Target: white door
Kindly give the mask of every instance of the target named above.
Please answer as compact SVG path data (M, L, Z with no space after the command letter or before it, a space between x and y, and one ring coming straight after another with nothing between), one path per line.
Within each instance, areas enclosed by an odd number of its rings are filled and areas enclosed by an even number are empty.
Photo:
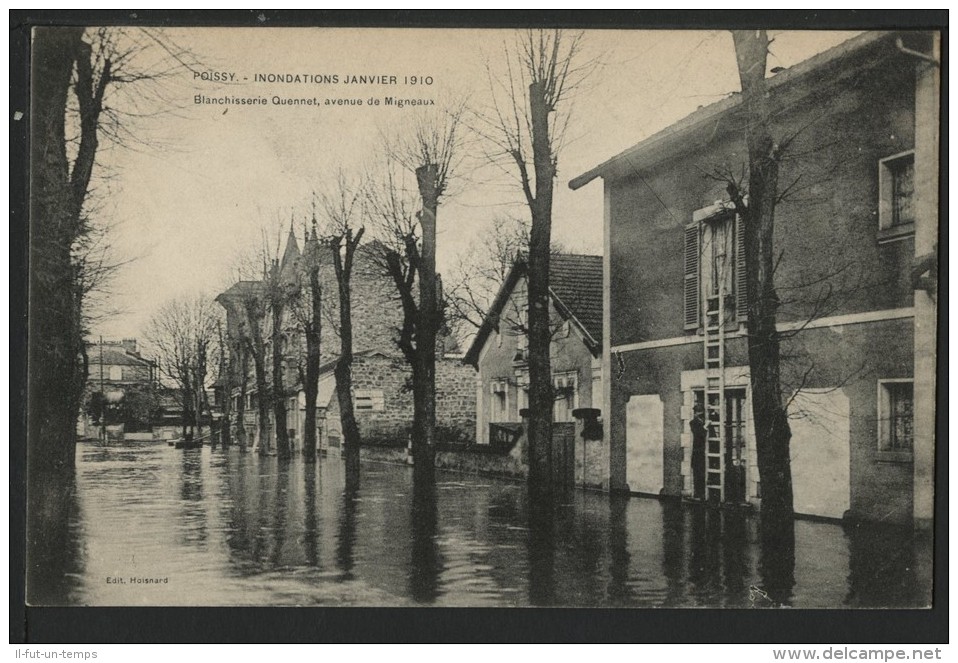
M839 518L850 508L850 413L848 397L839 389L831 390L808 389L797 394L789 409L789 421L792 433L790 444L791 467L793 483L794 511L799 514Z
M664 475L663 445L664 441L664 405L660 395L632 395L629 400L626 411L626 480L630 491L658 495L663 487Z

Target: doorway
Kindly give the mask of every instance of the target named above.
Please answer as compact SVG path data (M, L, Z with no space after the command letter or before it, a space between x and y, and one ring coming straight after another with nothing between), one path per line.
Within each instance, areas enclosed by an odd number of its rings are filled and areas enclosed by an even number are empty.
M706 418L705 389L695 389L694 417L690 426L693 438L692 458L693 496L702 499L720 492L709 488L722 488L715 483L720 480L724 486L725 503L734 504L747 504L747 469L748 463L746 433L746 390L742 388L727 388L724 393L724 458L724 472L712 475L711 480L705 468L717 469L720 461L715 455L719 450L715 448L706 450L707 438L713 437L713 444L718 444L714 434L709 436L721 423L716 412Z

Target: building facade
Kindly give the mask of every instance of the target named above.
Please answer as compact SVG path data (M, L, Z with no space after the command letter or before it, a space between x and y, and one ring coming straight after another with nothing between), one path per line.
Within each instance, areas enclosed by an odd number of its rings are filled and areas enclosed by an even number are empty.
M117 341L87 342L86 349L88 372L84 401L85 405L78 424L78 432L83 437L96 438L102 410L106 423L112 426L123 425L125 432L149 431L153 422L154 399L153 395L157 376L154 362L140 354L136 338Z
M937 215L937 135L921 137L938 124L934 35L867 33L768 79L773 137L791 142L781 166L780 190L786 192L775 212L776 288L781 304L777 318L782 346L782 379L789 412L795 512L813 516L905 522L928 520L934 457L934 397L915 365L934 360L934 343L919 344L918 329L934 328L934 285L919 281L916 264L936 251ZM607 334L602 366L609 378L603 398L610 436L610 472L613 489L761 506L761 494L751 410L742 222L729 199L722 173L747 173L744 121L739 94L697 112L570 182L575 189L600 176L604 180L605 216L604 296ZM932 302L929 308L919 317L919 300Z
M601 308L602 288L602 256L555 254L550 258L550 281L552 332L550 355L555 401L552 420L561 425L575 425L575 410L600 407L602 387L601 353L603 333ZM529 379L527 325L528 314L527 267L525 260L519 259L512 267L463 360L475 368L476 440L481 444L491 444L497 435L509 435L523 420L522 411L529 407ZM607 464L598 459L607 458L606 443L603 439L584 440L577 438L577 482L597 486L608 485Z

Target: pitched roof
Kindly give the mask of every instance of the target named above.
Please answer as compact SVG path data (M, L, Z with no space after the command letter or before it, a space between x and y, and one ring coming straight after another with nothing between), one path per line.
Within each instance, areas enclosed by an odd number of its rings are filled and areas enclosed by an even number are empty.
M596 357L601 350L602 342L602 293L603 277L601 256L574 254L553 254L550 259L550 292L557 309L561 315L577 324L586 337L586 344ZM524 258L520 258L515 263L504 281L463 361L474 366L478 363L479 353L492 331L496 329L498 318L519 281L527 273L527 264Z
M262 281L245 280L239 281L231 286L221 294L216 297L217 301L234 298L238 298L253 295L262 294L264 286Z
M687 116L569 181L569 188L576 190L598 177L606 177L624 169L628 171L637 169L663 158L674 156L674 146L676 141L709 127L709 135L720 126L715 122L742 106L742 93L736 92L719 101L699 109ZM791 88L795 85L810 79L818 80L829 70L845 66L854 61L848 57L854 54L863 58L871 46L881 46L882 42L891 43L891 36L898 33L883 31L870 31L846 41L767 79L767 86L770 93Z
M295 234L291 223L286 245L282 259L280 263L280 273L286 278L290 280L295 278L301 254Z
M107 344L100 345L96 343L88 344L87 351L88 360L90 364L117 365L140 366L149 366L151 362L147 359L130 353L123 347L119 345ZM102 351L102 362L101 359L101 349Z
M559 300L560 306L565 306L600 347L603 337L602 320L602 302L603 271L602 256L574 254L554 254L550 260L550 287L555 298Z

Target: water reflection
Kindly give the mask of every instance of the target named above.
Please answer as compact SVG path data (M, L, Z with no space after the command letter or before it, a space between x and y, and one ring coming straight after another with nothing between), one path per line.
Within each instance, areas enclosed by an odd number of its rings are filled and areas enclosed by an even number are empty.
M358 487L350 482L342 492L337 542L336 547L336 558L338 567L342 575L342 580L351 580L353 576L352 572L354 565L354 547L356 543L356 510L358 495Z
M795 575L796 554L795 523L790 519L765 519L760 522L760 534L761 552L760 573L762 581L762 589L767 596L761 597L776 606L787 606L792 605L794 587L796 582Z
M555 604L555 561L557 544L555 533L556 520L555 506L546 499L541 502L533 501L528 508L528 591L530 603L537 606L550 606Z
M412 538L409 583L409 593L417 603L433 603L439 594L439 580L441 569L441 561L437 541L438 529L437 496L435 486L423 486L416 484L413 489L413 498L410 523Z
M80 447L77 475L48 484L31 515L36 524L29 538L29 600L35 604L150 605L202 604L239 605L491 605L683 607L687 606L902 607L929 604L931 543L890 527L853 527L800 521L784 531L761 531L756 515L669 502L577 492L569 504L531 504L523 484L440 472L436 490L414 491L408 466L364 465L361 485L346 487L341 463L336 458L276 460L232 450L183 451L153 444L137 447ZM167 576L170 583L153 589L106 582L106 577Z
M31 486L31 498L29 510L30 528L27 539L26 578L27 602L32 605L43 605L72 603L77 600L77 580L84 572L84 562L80 542L82 535L79 531L79 506L74 473L69 471L50 476L43 476Z

